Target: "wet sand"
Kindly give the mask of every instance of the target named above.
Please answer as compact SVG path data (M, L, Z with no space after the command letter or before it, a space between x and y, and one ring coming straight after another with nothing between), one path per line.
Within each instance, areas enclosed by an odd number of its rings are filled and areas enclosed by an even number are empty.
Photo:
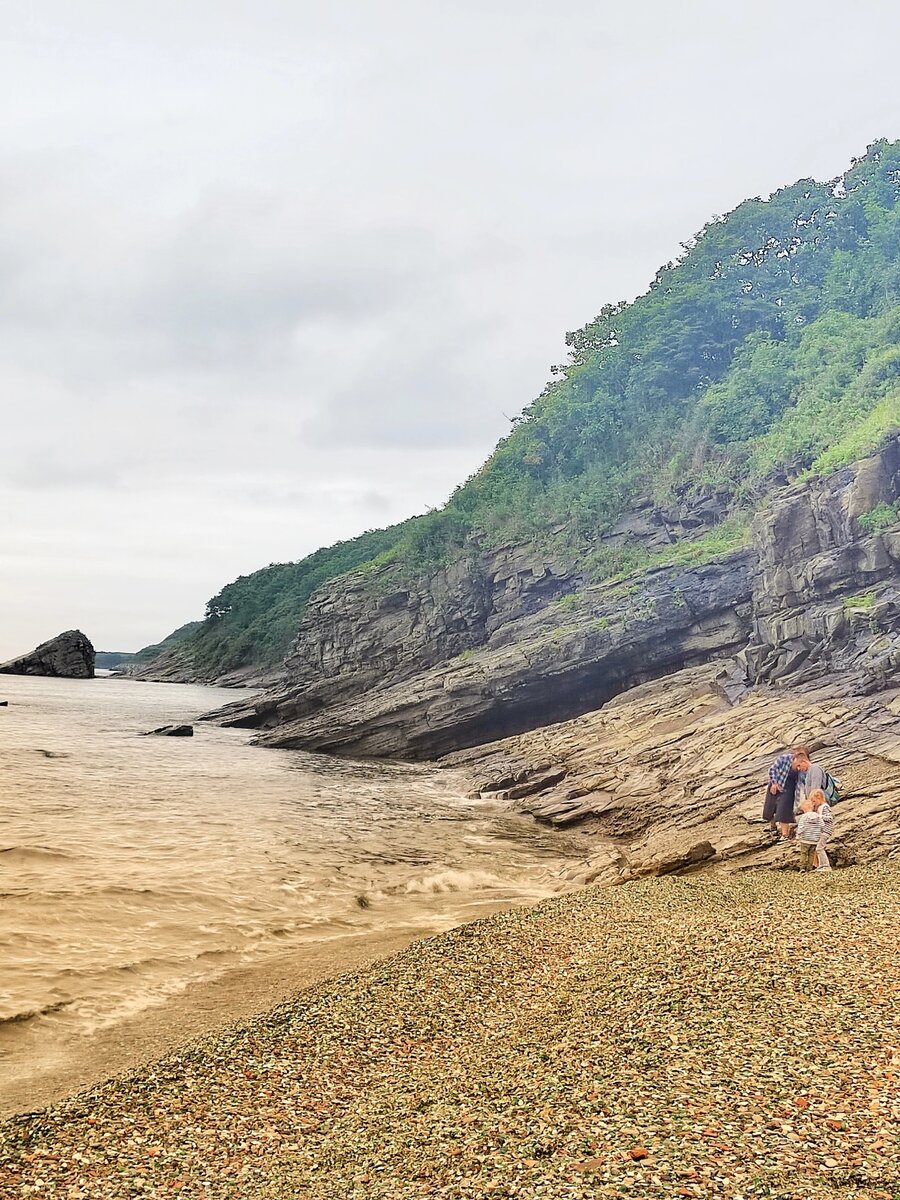
M338 938L228 971L218 978L189 985L181 994L76 1042L60 1042L51 1054L43 1055L39 1067L23 1063L14 1074L7 1063L0 1084L0 1118L34 1111L59 1102L84 1089L144 1065L203 1036L249 1020L315 984L371 965L405 949L412 941L435 933L433 925L407 926L391 931ZM470 915L473 920L509 906L505 903L473 904Z

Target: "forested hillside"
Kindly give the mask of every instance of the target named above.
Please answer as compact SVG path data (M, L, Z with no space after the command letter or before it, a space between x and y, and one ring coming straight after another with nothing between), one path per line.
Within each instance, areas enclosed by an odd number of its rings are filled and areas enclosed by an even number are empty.
M714 494L724 501L726 517L720 529L697 542L661 551L652 561L714 555L741 541L747 517L772 478L831 470L874 448L900 421L900 142L875 143L840 179L825 183L804 179L766 199L747 200L726 216L713 218L634 302L607 304L585 328L567 335L568 359L479 471L456 491L445 508L319 552L298 563L276 565L238 580L210 601L203 625L188 641L201 678L250 663L275 663L284 654L312 590L328 580L373 560L393 564L396 575L415 579L465 549L536 540L577 561L592 579L647 565L646 551L623 540L599 547L599 535L639 498L664 506L689 494ZM894 519L891 514L870 514L870 521Z
M781 469L826 471L873 446L900 418L900 143L879 142L840 179L826 184L804 179L764 200L747 200L727 216L712 220L634 303L607 304L593 322L567 337L569 359L481 471L456 492L444 512L425 517L409 536L410 550L426 558L471 532L491 542L542 536L565 519L564 536L581 550L638 495L649 493L662 504L682 487L721 487L750 498L761 481Z
M301 561L271 565L233 581L207 602L204 621L182 627L157 646L139 651L135 658L144 664L165 651L175 648L193 676L205 681L251 665L267 667L279 664L286 652L309 597L321 584L365 564L397 544L410 521L386 529L366 532L359 537L319 550Z

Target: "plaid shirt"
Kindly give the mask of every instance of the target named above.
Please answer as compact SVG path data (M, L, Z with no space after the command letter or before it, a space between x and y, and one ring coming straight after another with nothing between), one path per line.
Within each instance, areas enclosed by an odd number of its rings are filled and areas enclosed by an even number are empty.
M790 751L779 756L773 763L769 769L768 776L770 784L777 784L779 788L783 790L786 785L789 774L792 768L793 755Z

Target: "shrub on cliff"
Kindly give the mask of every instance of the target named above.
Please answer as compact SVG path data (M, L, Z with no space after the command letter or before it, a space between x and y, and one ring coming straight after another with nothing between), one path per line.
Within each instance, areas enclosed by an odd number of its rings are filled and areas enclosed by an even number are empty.
M363 565L395 545L410 522L406 522L383 530L368 531L359 537L317 551L299 562L275 564L234 580L208 601L204 621L191 636L190 653L194 670L199 678L210 678L249 665L269 666L279 663L286 653L310 595L325 582Z

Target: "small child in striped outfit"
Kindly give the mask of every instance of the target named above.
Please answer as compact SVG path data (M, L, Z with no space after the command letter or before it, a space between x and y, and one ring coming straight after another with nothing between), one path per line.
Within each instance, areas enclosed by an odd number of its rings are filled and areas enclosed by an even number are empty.
M800 856L800 870L806 872L814 870L816 866L818 845L823 829L822 817L815 811L812 797L806 797L800 805L800 815L797 822L796 835Z
M810 793L809 798L812 802L814 810L820 817L822 824L822 830L817 845L817 871L824 872L831 871L832 869L825 847L833 832L834 822L833 811L827 800L824 792L819 788Z

